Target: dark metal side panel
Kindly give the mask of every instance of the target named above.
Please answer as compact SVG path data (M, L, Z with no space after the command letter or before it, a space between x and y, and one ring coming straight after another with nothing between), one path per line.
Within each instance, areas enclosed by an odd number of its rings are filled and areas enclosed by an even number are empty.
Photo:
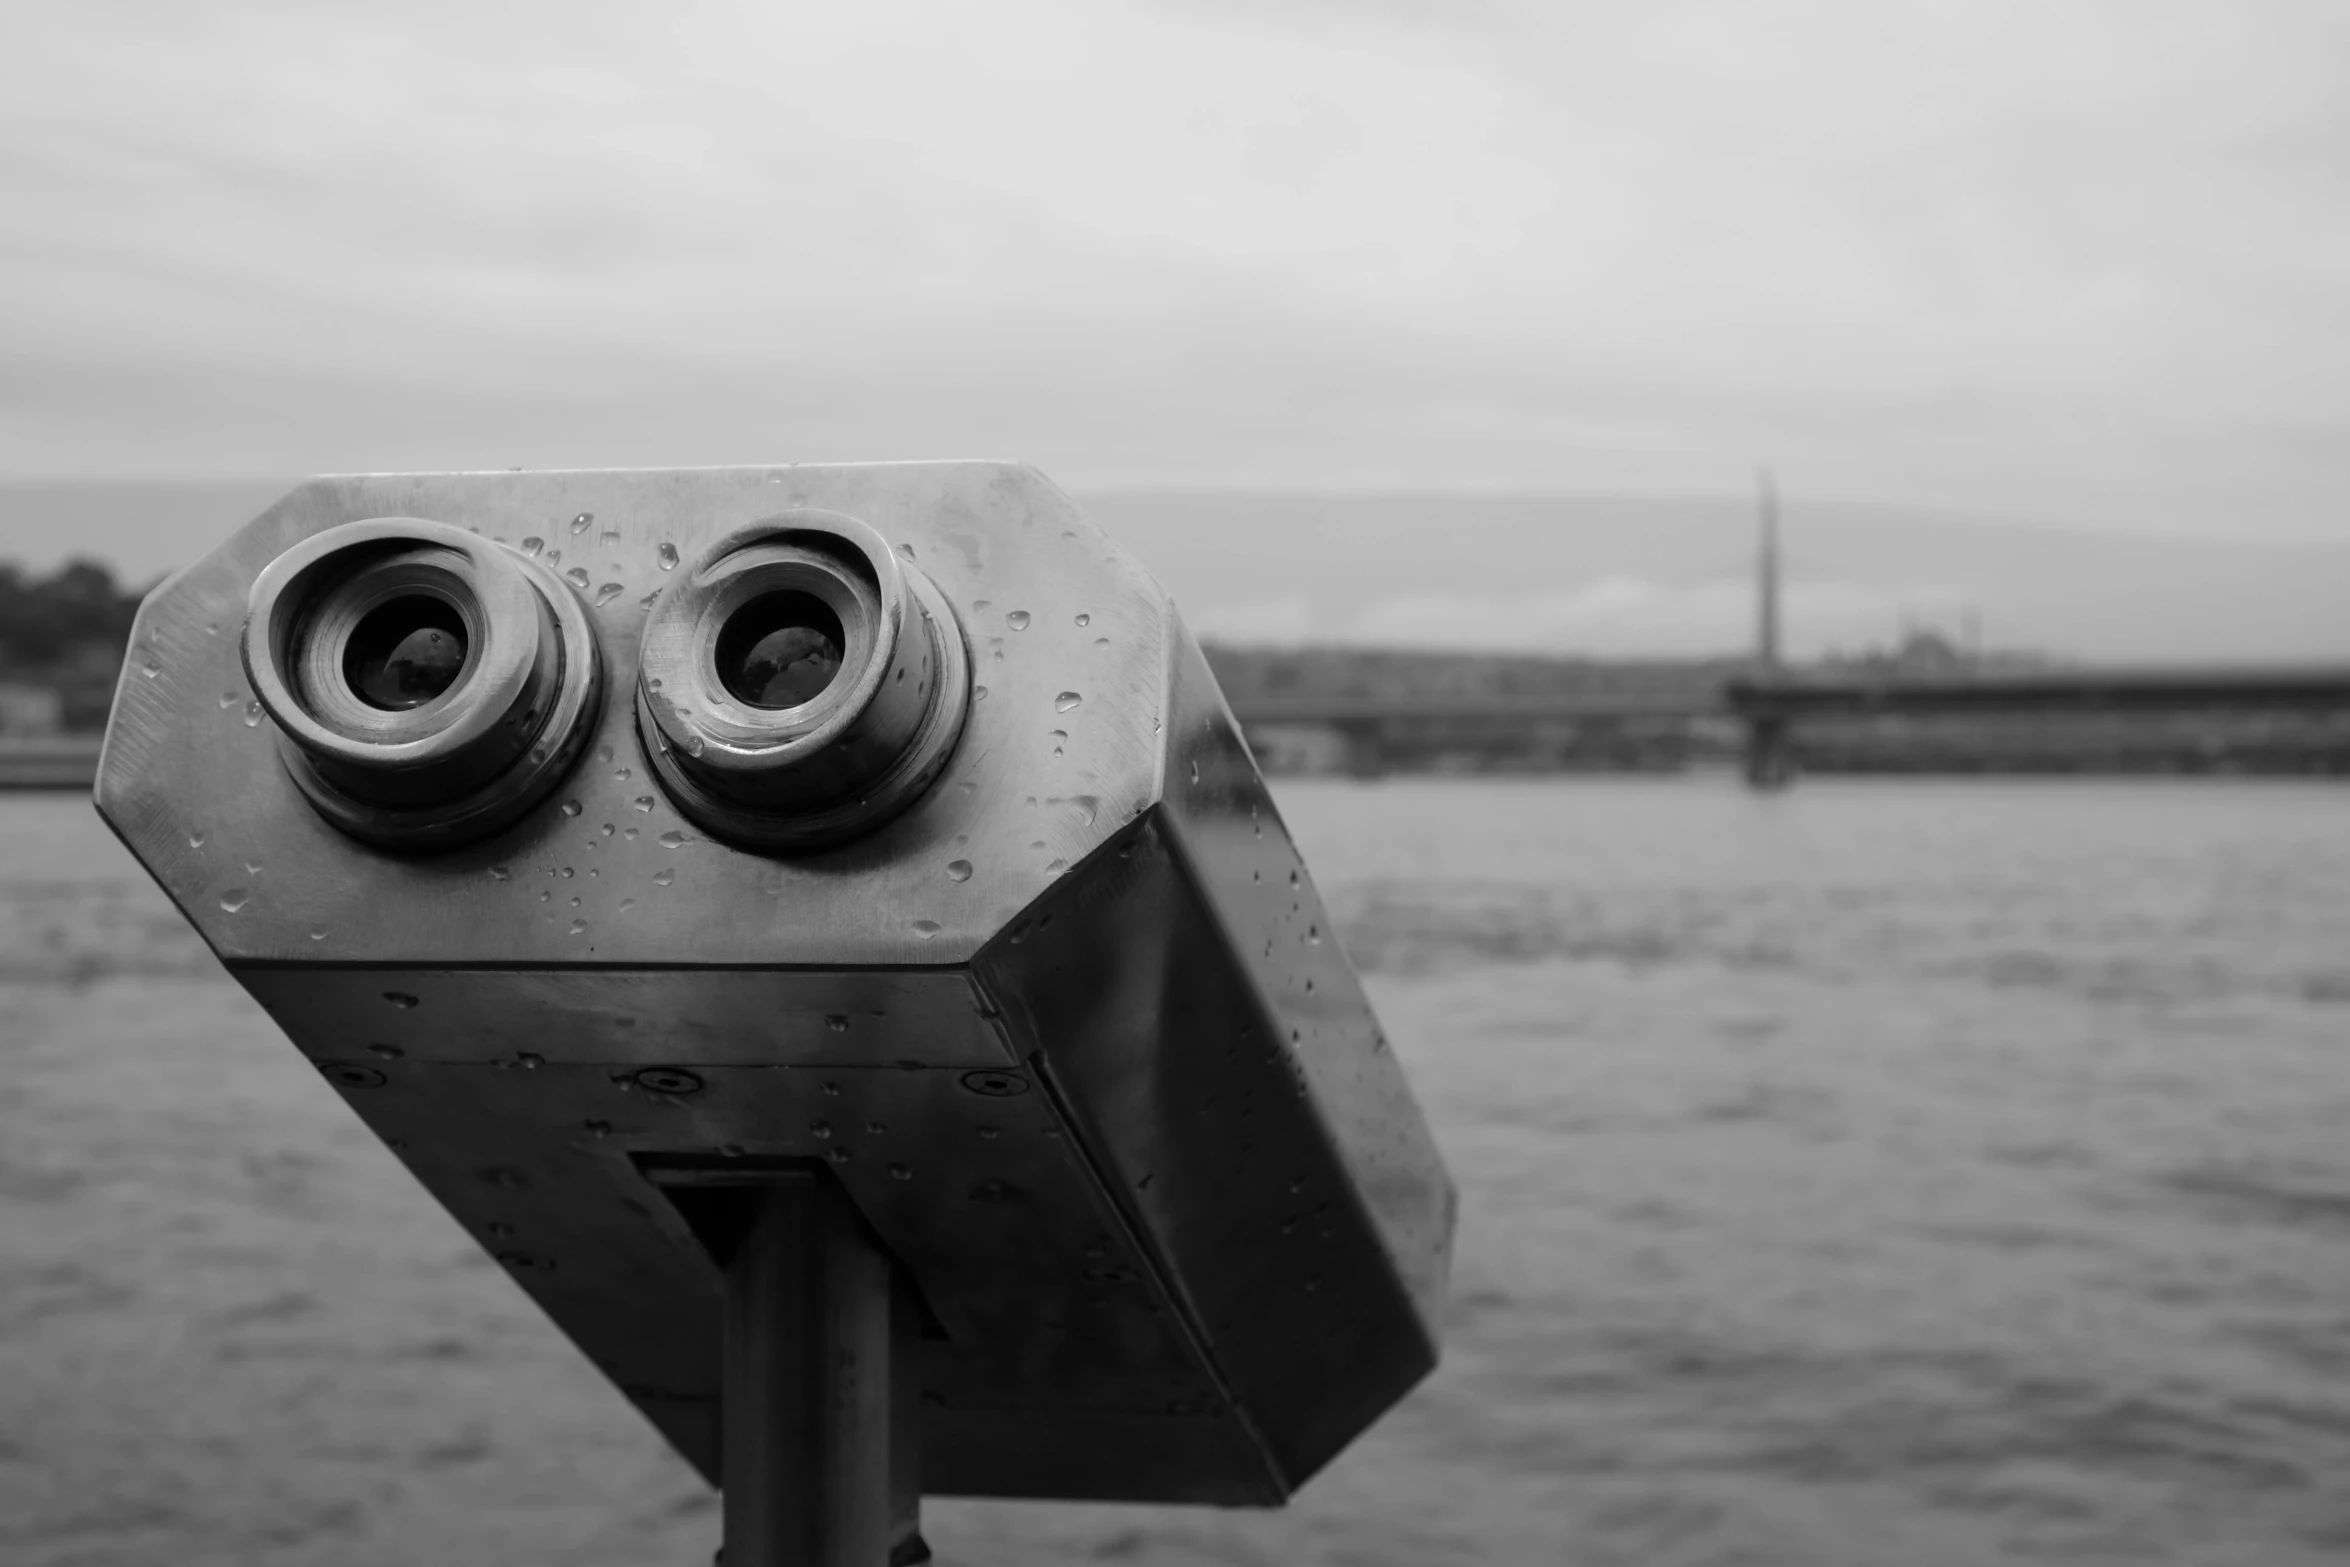
M1238 955L1252 989L1269 1003L1320 1116L1433 1341L1441 1333L1458 1197L1410 1085L1202 654L1186 627L1171 624L1166 773L1161 807L1167 831L1208 908Z
M975 965L1018 1039L1041 1059L1092 1157L1171 1282L1207 1355L1262 1442L1282 1495L1299 1485L1415 1383L1435 1362L1435 1337L1383 1236L1351 1188L1350 1151L1336 1137L1305 1058L1235 945L1240 935L1213 911L1156 811L1036 904ZM1421 1177L1442 1184L1432 1160Z

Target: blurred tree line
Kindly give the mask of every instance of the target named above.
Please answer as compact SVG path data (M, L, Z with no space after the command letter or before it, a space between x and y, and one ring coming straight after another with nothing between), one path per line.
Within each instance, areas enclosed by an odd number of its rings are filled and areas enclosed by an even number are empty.
M70 730L102 729L128 643L133 617L146 590L121 587L105 564L75 559L47 577L34 576L14 564L0 563L0 684L46 687L59 693L64 727Z

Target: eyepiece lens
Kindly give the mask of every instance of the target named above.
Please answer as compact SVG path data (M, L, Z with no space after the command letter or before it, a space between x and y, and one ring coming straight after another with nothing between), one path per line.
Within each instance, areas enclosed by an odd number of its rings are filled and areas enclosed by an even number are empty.
M721 629L714 652L720 680L735 698L754 707L783 710L811 701L831 685L841 665L844 636L840 618L823 599L806 592L788 590L762 595L736 610Z
M385 602L366 614L352 633L346 648L344 670L349 687L371 706L388 712L416 708L444 694L457 680L465 667L468 645L463 620L455 606L433 595L411 594Z

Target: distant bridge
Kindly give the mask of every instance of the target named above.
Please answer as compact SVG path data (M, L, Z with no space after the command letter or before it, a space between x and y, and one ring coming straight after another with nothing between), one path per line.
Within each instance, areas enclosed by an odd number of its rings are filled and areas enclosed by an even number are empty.
M1615 690L1451 697L1242 694L1231 705L1243 729L1316 728L1333 732L1343 745L1351 771L1377 772L1394 742L1433 730L1480 744L1539 725L1605 733L1645 724L1719 720L1744 727L1747 775L1759 787L1782 787L1794 775L1794 730L1798 722L1855 718L2018 715L2081 716L2277 712L2350 713L2350 666L2327 667L2079 668L1935 676L1870 672L1763 670L1656 692Z
M1233 713L1242 726L1319 725L1335 727L1440 721L1487 723L1667 719L1719 716L1754 722L1825 716L2350 710L2350 666L2214 668L2091 667L1941 676L1811 671L1762 672L1660 692L1598 691L1460 696L1247 695L1232 700Z
M2083 712L2299 711L2350 708L2350 666L2295 668L2084 668L1932 678L1793 672L1734 678L1723 687L1726 706L1748 720L1788 719L1808 715L2042 713Z

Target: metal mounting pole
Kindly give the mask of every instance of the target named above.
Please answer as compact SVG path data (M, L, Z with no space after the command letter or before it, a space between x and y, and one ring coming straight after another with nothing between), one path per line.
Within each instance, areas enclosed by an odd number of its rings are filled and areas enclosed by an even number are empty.
M888 1257L832 1182L813 1174L772 1180L744 1192L745 1223L725 1266L723 1452L724 1567L867 1567L927 1559L910 1516L919 1491L903 1426L910 1417L912 1314Z

